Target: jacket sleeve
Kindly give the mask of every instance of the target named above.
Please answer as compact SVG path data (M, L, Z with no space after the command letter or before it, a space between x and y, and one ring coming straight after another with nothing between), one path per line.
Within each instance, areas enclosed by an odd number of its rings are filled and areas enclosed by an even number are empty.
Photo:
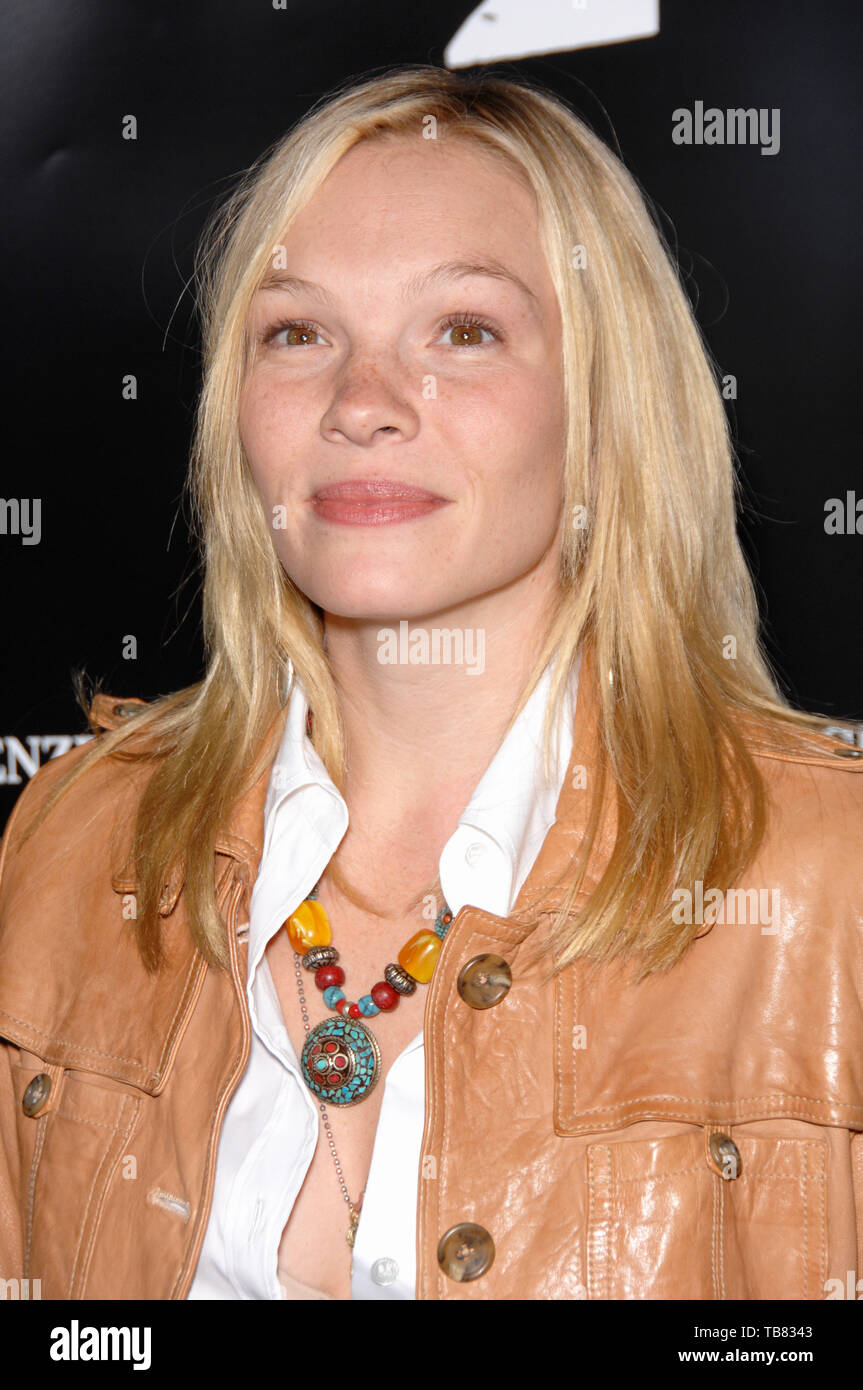
M23 1245L20 1158L17 1141L17 1118L11 1067L16 1052L12 1045L0 1038L0 1281L23 1278Z
M18 1055L18 1048L0 1035L0 1280L22 1279L24 1262L23 1201L20 1147L18 1140L18 1113L12 1069ZM0 842L0 942L5 929L6 914L5 873L7 862L11 857L10 845L19 822L22 803L28 798L32 785L32 780L18 796Z

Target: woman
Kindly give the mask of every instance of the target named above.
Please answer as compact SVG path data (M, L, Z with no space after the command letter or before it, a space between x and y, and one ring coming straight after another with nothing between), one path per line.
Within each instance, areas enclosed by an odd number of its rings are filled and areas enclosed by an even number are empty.
M335 93L258 162L212 226L200 261L205 368L191 478L202 531L207 672L199 684L149 703L83 697L96 738L44 767L20 797L5 833L0 898L3 1273L41 1279L43 1298L815 1298L863 1262L863 1019L855 845L863 822L860 752L784 702L759 644L756 601L735 531L735 474L722 400L688 303L632 177L556 97L524 83L412 66Z

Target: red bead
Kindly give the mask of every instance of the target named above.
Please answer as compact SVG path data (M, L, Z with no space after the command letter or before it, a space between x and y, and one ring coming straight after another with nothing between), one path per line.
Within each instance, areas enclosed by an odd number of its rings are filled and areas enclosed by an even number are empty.
M399 1002L399 994L387 982L377 982L372 988L371 995L374 1002L381 1011L391 1011Z
M357 1003L351 1003L347 1014L352 1018L361 1018L361 1012Z
M345 980L345 974L342 968L334 964L319 967L315 974L315 982L318 988L323 990L332 985L339 986L343 984Z
M348 1017L351 1005L350 1001L346 999L339 1001L336 1007L336 1011L344 1018Z

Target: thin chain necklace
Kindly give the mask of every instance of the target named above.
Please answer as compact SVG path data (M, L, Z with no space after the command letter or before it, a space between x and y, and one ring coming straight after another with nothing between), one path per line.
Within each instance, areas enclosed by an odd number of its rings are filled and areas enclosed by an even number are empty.
M429 982L453 915L445 902L437 915L433 930L421 929L401 948L397 960L385 966L384 978L356 1002L348 1001L339 986L345 982L345 973L336 963L340 956L332 943L332 930L326 913L318 898L319 883L284 924L293 950L300 1005L306 1037L300 1058L302 1077L317 1098L342 1193L351 1214L345 1240L353 1248L365 1189L356 1205L349 1197L324 1101L346 1106L365 1100L380 1076L380 1050L377 1040L363 1019L395 1008L401 996L414 994L417 984ZM315 983L322 991L325 1004L338 1016L310 1025L303 988L301 965L315 973ZM312 714L308 712L307 729L311 734Z

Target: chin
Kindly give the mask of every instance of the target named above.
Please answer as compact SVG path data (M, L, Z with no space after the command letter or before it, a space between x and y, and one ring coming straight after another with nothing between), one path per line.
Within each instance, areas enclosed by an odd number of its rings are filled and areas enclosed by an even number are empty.
M428 573L428 562L423 560L415 573L406 573L403 566L396 573L392 569L370 573L367 565L361 572L347 560L328 567L329 574L299 575L285 567L294 584L313 602L329 614L347 619L386 623L427 615L458 602L461 595L454 595L428 583L435 575Z
M405 593L404 600L400 601L397 592L391 588L386 594L347 595L339 593L324 596L323 600L316 600L327 614L339 618L397 628L400 621L406 620L411 623L423 621L443 607L431 601L424 601L414 590L411 594Z

